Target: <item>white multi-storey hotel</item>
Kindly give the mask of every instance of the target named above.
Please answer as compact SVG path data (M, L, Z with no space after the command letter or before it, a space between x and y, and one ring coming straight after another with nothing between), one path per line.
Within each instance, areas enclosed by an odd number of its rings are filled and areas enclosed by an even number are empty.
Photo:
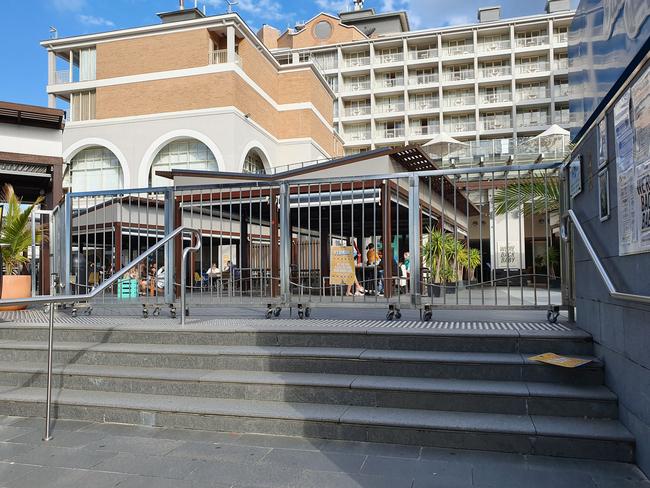
M308 22L282 34L269 27L262 28L260 37L282 64L296 64L311 60L323 74L337 96L334 105L334 127L343 138L346 154L387 146L425 142L442 131L461 141L471 141L470 146L499 151L508 144L502 140L515 141L538 134L552 124L569 127L567 42L569 25L573 16L568 0L548 0L544 14L501 20L499 6L479 9L477 24L415 31L411 31L405 12L376 14L372 9L362 9L363 1L357 1L355 11L341 13L337 18L322 13Z

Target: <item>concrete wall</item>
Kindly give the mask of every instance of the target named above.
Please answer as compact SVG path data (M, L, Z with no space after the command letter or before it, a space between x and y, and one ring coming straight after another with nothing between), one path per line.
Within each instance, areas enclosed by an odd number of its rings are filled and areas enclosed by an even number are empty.
M576 309L578 326L592 334L596 345L596 353L605 363L607 385L619 396L620 419L635 435L637 443L637 462L646 473L650 475L650 307L637 302L625 302L611 298L581 242L575 240ZM603 222L599 221L599 211L596 148L596 133L593 128L574 152L574 156L583 155L583 191L574 199L573 208L616 287L622 291L639 294L650 295L650 253L618 257L618 219L613 114L610 109L607 114L609 158L609 174L611 219Z
M22 125L6 124L1 124L0 133L0 152L9 152L25 154L60 157L62 153L62 131Z

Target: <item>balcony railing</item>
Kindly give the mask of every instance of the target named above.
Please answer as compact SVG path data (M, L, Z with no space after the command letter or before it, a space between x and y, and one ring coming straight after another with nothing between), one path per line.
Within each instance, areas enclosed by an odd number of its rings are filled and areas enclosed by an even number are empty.
M474 69L464 69L466 70L452 71L443 71L443 81L449 81L451 82L456 81L460 81L469 80L474 78Z
M548 114L539 114L532 114L524 116L519 115L517 118L517 124L518 128L534 127L547 126L550 122Z
M525 48L541 46L548 45L549 43L549 35L539 35L541 36L525 37L518 37L516 40L516 48Z
M424 110L430 110L439 108L439 102L437 98L430 98L432 99L414 100L409 101L409 109L413 111Z
M370 115L371 111L370 105L365 105L367 106L345 107L343 111L344 116L348 117L363 116Z
M376 80L375 84L375 88L380 89L390 88L403 87L404 85L404 78L388 78L386 79L380 79Z
M556 111L555 114L556 123L564 125L566 125L570 124L570 114L569 110L559 110L561 111Z
M567 43L568 41L568 34L567 32L564 32L560 33L555 33L553 37L554 39L554 43L556 44Z
M569 85L566 83L562 83L564 84L559 84L555 85L554 90L554 96L557 97L568 97L569 95Z
M405 108L405 105L402 101L397 103L383 104L375 104L375 112L379 114L398 113L403 112Z
M446 107L463 108L463 107L475 105L476 101L475 98L472 94L471 96L449 96L443 97L443 106Z
M541 73L549 71L549 62L545 61L541 62L529 63L524 63L516 65L516 74L530 74Z
M216 50L210 51L209 59L209 63L214 65L215 64L224 64L228 62L227 56L227 52L226 48L221 50ZM241 65L241 59L238 53L234 53L235 59L235 63Z
M539 100L549 98L549 91L545 88L539 88L537 89L529 89L517 90L516 95L517 101L522 101L522 102Z
M476 131L476 125L475 121L445 121L444 126L446 131L451 133Z
M426 60L438 57L438 50L434 48L430 49L412 50L409 51L409 59L414 61L421 60Z
M433 124L431 125L421 126L417 126L411 127L411 136L415 137L424 136L432 136L439 133L440 129L439 124Z
M390 139L403 138L405 135L405 131L404 127L400 127L396 128L391 128L381 129L381 128L377 130L377 137L381 139Z
M371 139L371 132L369 129L364 131L358 131L344 134L344 139L349 142L354 141L366 141Z
M312 56L310 61L314 62L321 71L326 70L338 69L338 62L336 58L323 58Z
M493 67L484 67L479 69L480 78L485 79L501 77L511 75L511 66L497 66Z
M562 58L564 59L557 59L553 61L553 69L556 70L568 70L569 66L568 59L566 58Z
M480 130L489 130L512 129L512 122L510 116L501 116L503 117L486 118L480 119Z
M508 91L502 91L504 92L490 93L481 93L479 97L480 103L485 104L489 104L506 103L512 101L511 93Z
M470 44L465 45L453 46L447 46L443 47L443 54L446 56L459 56L473 54L474 52L474 46Z
M364 56L362 57L344 58L344 66L349 68L352 67L361 67L370 65L370 56Z
M438 76L436 72L431 74L425 74L413 76L409 77L409 86L416 86L434 84L438 82Z
M387 64L404 61L404 55L401 51L396 53L382 54L378 53L375 55L375 59L378 64Z
M54 84L63 84L70 83L70 74L69 70L59 70L61 71L56 71L54 74Z
M510 49L511 45L510 40L496 40L498 41L484 42L479 42L477 45L477 52L481 53L497 51L502 50L506 50Z
M370 90L371 86L371 82L369 81L362 81L350 83L345 83L343 86L343 92L357 92L366 90Z

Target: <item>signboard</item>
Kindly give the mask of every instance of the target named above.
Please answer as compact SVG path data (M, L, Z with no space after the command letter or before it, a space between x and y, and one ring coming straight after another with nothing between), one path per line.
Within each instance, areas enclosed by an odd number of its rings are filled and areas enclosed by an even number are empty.
M330 253L330 285L353 285L356 279L354 257L354 250L353 246L342 246L332 245Z
M620 99L614 107L614 116L616 141L617 191L619 246L619 255L637 254L650 251L650 72L647 68L645 72L636 82Z
M569 179L570 195L572 199L581 192L582 188L581 160L580 156L572 161L569 165Z
M511 211L506 214L499 214L490 219L490 241L492 261L491 267L494 269L513 270L525 269L525 225L522 225L522 220L518 211ZM494 212L494 205L491 201L491 212Z
M598 125L597 139L598 143L598 167L601 168L607 164L608 160L607 128L607 119L603 118Z

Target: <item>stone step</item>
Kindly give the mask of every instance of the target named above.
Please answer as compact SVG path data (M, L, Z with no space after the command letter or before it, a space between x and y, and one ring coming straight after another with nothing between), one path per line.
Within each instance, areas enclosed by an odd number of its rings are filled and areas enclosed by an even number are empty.
M64 364L68 363L145 367L313 373L348 374L428 378L570 383L585 385L601 385L603 381L603 365L597 358L589 357L590 363L575 369L555 367L528 360L528 354L392 350L353 348L227 346L151 344L56 342L53 362ZM0 362L23 361L45 363L47 355L46 344L41 341L0 341Z
M396 408L423 409L491 413L570 416L592 418L617 418L617 397L604 386L581 386L531 382L440 379L310 373L276 373L272 372L155 368L74 364L54 366L53 387L91 391L135 392L156 395L179 395L197 397L277 401ZM0 362L0 385L45 387L47 383L46 367L41 363L15 362Z
M57 418L234 432L294 435L322 438L423 445L437 447L475 449L628 462L634 461L634 438L619 421L528 415L511 415L335 405L204 398L74 390L65 389L52 392ZM4 386L0 388L0 415L43 416L45 393L43 388Z
M333 347L422 351L530 353L554 352L559 354L592 355L593 349L591 337L582 330L544 330L528 329L524 323L512 329L506 328L514 324L503 324L504 329L485 329L461 328L446 328L443 323L439 328L426 328L426 323L418 323L408 328L373 325L374 321L361 321L353 327L337 326L331 321L312 321L315 325L295 325L297 321L254 321L254 326L244 326L235 320L233 324L219 322L215 325L203 323L190 324L180 330L176 324L165 327L155 323L107 327L103 325L83 324L57 324L55 328L55 342L129 343L154 344L299 347ZM0 324L0 340L46 341L48 330L44 324Z

